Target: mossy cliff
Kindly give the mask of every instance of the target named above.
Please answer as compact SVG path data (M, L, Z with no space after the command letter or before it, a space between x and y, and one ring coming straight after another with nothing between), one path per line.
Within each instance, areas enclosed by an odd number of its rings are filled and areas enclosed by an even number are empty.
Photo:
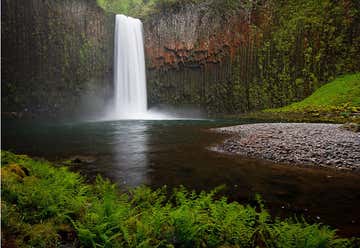
M302 1L298 0L284 1L280 0L238 1L221 0L217 1L205 0L203 1L188 1L184 4L174 4L171 9L161 11L145 21L145 43L147 55L148 75L148 88L150 105L164 104L181 105L188 104L200 106L210 114L225 113L236 113L285 105L303 99L323 84L331 80L337 75L360 70L360 47L359 2L354 0L333 1L327 0Z
M55 116L96 111L103 107L106 99L110 99L112 80L114 20L114 16L106 13L97 5L95 0L3 0L2 5L2 14L1 18L2 38L2 112L14 115L38 115Z
M200 107L210 114L233 114L255 110L284 106L303 99L325 83L342 74L360 71L360 2L356 0L311 0L307 1L295 0L163 0L159 1L141 1L149 8L140 8L138 16L143 18L147 64L148 100L150 106L165 104L178 106L193 105ZM96 0L3 0L2 5L2 112L26 113L56 116L99 111L112 99L114 21L114 15L99 7Z

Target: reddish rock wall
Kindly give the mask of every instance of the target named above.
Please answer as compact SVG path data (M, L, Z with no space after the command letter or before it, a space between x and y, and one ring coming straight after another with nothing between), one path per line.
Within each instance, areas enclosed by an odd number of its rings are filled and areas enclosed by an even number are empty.
M234 57L239 47L249 43L249 39L254 39L255 32L252 31L251 26L258 19L258 15L251 10L242 9L238 10L232 16L222 15L217 15L212 8L210 0L199 5L189 4L185 6L180 10L171 10L167 13L152 19L145 23L145 45L147 57L149 58L148 65L149 69L172 68L177 68L181 65L190 66L198 66L210 63L221 63L226 56Z
M243 81L250 80L256 72L255 64L256 58L256 49L261 42L262 36L254 26L266 28L267 24L267 8L262 3L251 8L245 7L230 11L217 10L213 1L206 1L199 4L190 4L181 6L155 16L144 23L145 44L148 72L148 88L150 105L166 104L175 105L194 105L203 109L209 113L230 113L246 110L248 106L235 106L233 102L224 100L232 98L234 84L231 84L235 60L237 65L241 66L240 70Z
M242 112L283 106L302 99L309 95L316 89L338 75L358 71L360 66L358 57L360 53L359 33L360 29L358 9L359 1L353 0L331 1L301 1L245 0L241 1L213 0L206 0L197 3L179 4L153 16L144 22L145 44L148 70L147 75L149 98L149 105L165 104L182 106L191 105L204 109L208 113L232 114Z

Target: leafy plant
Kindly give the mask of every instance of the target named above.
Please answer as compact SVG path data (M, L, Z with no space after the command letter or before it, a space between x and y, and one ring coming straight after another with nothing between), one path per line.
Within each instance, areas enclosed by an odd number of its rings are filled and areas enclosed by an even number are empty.
M98 177L93 185L86 185L78 174L70 172L65 168L55 168L48 161L33 160L24 156L1 151L3 199L1 203L3 234L3 242L6 246L14 243L21 247L56 247L65 242L78 246L90 247L237 247L352 247L359 240L340 239L336 236L335 231L326 226L318 224L309 224L302 220L273 220L265 208L261 198L257 195L257 207L227 201L226 197L218 198L217 193L221 188L208 192L197 193L181 187L168 194L166 187L154 190L144 186L133 189L126 193L121 193L113 183Z

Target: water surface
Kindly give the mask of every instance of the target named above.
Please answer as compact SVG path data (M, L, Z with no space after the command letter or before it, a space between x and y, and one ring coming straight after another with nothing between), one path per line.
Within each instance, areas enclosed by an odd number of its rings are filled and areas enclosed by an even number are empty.
M58 161L77 156L83 156L89 160L71 168L78 171L91 180L98 174L110 179L122 188L132 187L143 184L156 188L165 184L171 187L182 185L195 190L207 190L220 185L227 185L223 193L231 199L246 203L253 203L254 193L260 193L273 214L280 216L304 216L310 221L319 221L340 229L340 234L360 236L360 176L326 169L315 169L276 164L266 161L216 153L206 148L224 138L207 130L213 127L240 124L240 121L203 120L133 121L119 121L76 123L59 123L2 121L2 149L43 157L54 161Z

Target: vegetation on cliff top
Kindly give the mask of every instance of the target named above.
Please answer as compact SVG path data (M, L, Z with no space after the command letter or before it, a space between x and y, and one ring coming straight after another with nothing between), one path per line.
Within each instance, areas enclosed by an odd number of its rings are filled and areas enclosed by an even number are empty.
M122 14L143 18L145 18L150 15L160 12L160 11L169 10L169 8L176 8L181 5L194 3L192 4L208 1L206 0L97 0L97 4L106 11L111 13ZM209 1L210 4L216 12L227 10L231 10L240 6L244 6L253 1L245 0L247 1L231 0L218 0L214 1Z
M176 0L97 0L98 5L106 11L112 13L129 15L130 16L143 17L156 12L162 9L168 8L176 3L183 2L189 2L192 0L180 0L182 1Z
M302 220L281 220L271 218L259 199L257 207L245 206L235 202L230 203L224 198L219 199L215 197L216 191L197 193L188 191L183 188L176 189L170 198L166 195L166 188L152 190L146 187L139 187L126 193L120 193L115 186L108 181L98 178L93 185L85 184L83 178L78 174L70 172L65 168L56 168L47 161L33 160L26 156L2 151L1 156L2 197L1 206L3 232L2 239L4 247L55 247L65 243L72 246L97 247L253 247L355 247L357 239L341 239L336 236L335 231L326 226L315 224L311 225Z

